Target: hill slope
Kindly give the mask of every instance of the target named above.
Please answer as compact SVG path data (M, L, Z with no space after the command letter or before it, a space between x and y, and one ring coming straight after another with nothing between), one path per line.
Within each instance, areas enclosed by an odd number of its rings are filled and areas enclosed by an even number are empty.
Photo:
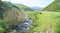
M26 11L32 11L34 10L29 7L22 4L14 4L18 7L21 8Z
M45 10L49 11L53 11L60 12L60 0L56 0L44 9L42 10L44 10L47 11Z

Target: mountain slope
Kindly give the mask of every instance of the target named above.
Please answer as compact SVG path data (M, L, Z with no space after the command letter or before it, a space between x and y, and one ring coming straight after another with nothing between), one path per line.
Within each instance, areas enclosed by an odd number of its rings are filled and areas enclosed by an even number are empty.
M21 8L26 11L32 11L34 10L29 7L22 4L14 4L18 7Z
M45 8L43 10L51 11L60 12L60 0L55 0L55 1Z

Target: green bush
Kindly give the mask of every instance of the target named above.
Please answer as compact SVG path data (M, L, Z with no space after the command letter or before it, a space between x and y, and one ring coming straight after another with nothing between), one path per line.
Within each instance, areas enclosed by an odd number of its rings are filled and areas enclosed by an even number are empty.
M0 33L4 33L5 31L1 26L0 29Z
M0 20L0 28L4 30L9 29L11 28L10 24L6 21L4 20Z

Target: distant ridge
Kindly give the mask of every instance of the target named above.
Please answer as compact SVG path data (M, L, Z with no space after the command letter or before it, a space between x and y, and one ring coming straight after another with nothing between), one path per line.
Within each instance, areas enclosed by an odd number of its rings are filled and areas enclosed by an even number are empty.
M30 7L34 10L36 10L40 11L44 8L42 7L34 6Z

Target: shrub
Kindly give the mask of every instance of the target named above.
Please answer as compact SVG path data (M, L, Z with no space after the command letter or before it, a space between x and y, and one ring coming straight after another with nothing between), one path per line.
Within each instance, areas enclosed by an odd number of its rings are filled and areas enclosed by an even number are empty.
M7 21L3 20L0 20L0 33L4 33L6 30L7 29L11 28L10 27L10 26Z
M4 33L5 31L1 26L0 29L0 33Z
M0 20L0 27L1 27L5 29L10 29L11 28L10 24L6 21L4 20Z

